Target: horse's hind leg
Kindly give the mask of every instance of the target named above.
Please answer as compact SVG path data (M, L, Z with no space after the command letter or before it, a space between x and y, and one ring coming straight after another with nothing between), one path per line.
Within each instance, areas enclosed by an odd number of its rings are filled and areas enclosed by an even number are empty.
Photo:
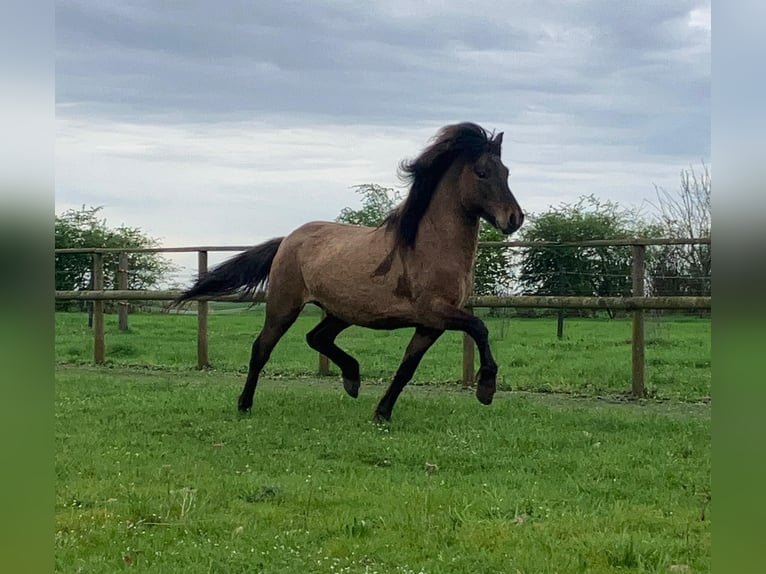
M358 361L338 347L334 342L337 335L349 326L347 322L328 314L319 324L306 335L307 342L311 348L325 355L341 369L344 388L349 395L354 398L358 397L360 381L360 371Z
M272 306L267 304L266 315L263 329L253 343L246 382L238 400L238 407L241 412L248 412L252 406L254 394L260 373L269 358L274 347L296 319L301 311L302 305L295 305L282 309L280 305L273 305L277 309L272 309Z
M440 330L422 327L418 327L405 352L404 357L388 389L376 408L374 418L390 421L392 410L397 399L402 390L411 379L421 360L425 354L441 335L444 331Z

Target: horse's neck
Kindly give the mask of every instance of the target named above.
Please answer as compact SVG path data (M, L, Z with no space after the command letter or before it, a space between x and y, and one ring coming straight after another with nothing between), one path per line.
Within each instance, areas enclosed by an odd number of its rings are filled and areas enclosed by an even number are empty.
M445 182L435 193L421 223L418 233L418 243L427 252L427 256L448 261L450 265L456 266L456 271L470 273L474 264L479 232L479 221L477 217L468 215L462 207L456 190L450 189L449 184Z

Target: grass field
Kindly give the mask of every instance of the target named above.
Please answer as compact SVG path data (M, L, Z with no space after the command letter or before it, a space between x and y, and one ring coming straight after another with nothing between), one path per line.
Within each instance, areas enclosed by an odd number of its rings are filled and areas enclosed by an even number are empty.
M257 391L251 417L238 417L233 404L242 380L240 372L256 321L213 317L213 361L229 370L196 372L186 367L193 364L192 317L135 317L131 334L108 333L112 368L58 365L56 389L56 571L66 573L156 572L213 573L511 573L708 572L710 568L710 406L670 400L623 404L553 394L501 392L488 408L458 385L416 386L404 391L390 425L376 426L368 420L384 385L367 382L356 401L346 396L338 382L306 376L265 379ZM505 375L519 385L584 389L567 379L590 378L595 388L624 389L628 362L627 325L569 322L567 341L557 342L549 325L511 321L503 339L493 325L495 342ZM689 397L709 393L709 370L693 364L710 360L699 322L659 325L648 357L674 362L668 371L679 374L654 384L669 394ZM58 359L85 362L89 352L81 316L58 316ZM392 335L382 334L380 342L346 340L345 346L357 348L368 376L387 376ZM458 368L456 342L445 341L424 370L428 379L454 379ZM305 373L316 361L289 341L270 372ZM154 370L120 367L119 362L175 367ZM295 342L308 329L308 322L296 328ZM558 363L569 356L576 365Z
M567 319L564 340L557 340L555 319L487 318L493 351L500 367L498 388L597 395L624 393L631 387L631 320L587 319ZM649 319L646 328L646 361L647 385L654 398L692 401L705 400L711 395L711 360L710 321L703 319ZM135 314L130 316L130 331L119 332L115 315L106 316L107 364L111 366L139 366L184 371L196 366L196 315ZM263 323L262 307L231 313L219 312L231 308L223 305L209 317L210 361L218 372L244 372L248 361L251 343ZM396 370L412 330L402 330L389 332L350 328L338 337L338 344L360 360L363 386L366 381L388 381ZM265 372L270 377L315 377L318 363L317 355L305 343L305 334L319 321L316 311L302 315L275 350ZM58 363L87 364L92 360L92 336L85 313L58 313L56 317L56 351ZM461 376L462 334L448 333L427 353L412 383L457 382Z
M359 400L347 398L336 378L317 378L317 356L303 340L319 316L306 312L276 349L257 392L251 417L239 417L235 408L252 340L263 322L263 309L237 310L218 305L210 318L211 371L196 372L196 317L192 315L130 315L130 332L118 332L116 316L107 316L107 366L91 368L92 339L85 314L56 315L57 394L56 409L56 564L58 572L173 572L484 573L709 572L710 559L710 321L698 319L655 319L647 323L647 377L654 399L628 403L614 401L630 388L630 321L567 319L565 339L556 339L554 319L486 318L500 369L499 392L491 407L483 407L460 383L462 338L449 333L431 350L397 404L390 426L371 424L371 413L399 362L410 331L379 332L351 328L337 342L361 361L363 382Z

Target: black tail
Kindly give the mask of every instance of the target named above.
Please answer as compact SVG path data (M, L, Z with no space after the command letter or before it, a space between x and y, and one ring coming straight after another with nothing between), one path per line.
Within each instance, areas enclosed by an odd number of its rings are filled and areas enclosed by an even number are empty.
M250 249L222 263L208 272L200 275L194 285L175 300L173 306L199 296L210 296L230 294L240 291L245 295L252 294L265 284L268 278L273 261L280 245L284 237L273 239Z

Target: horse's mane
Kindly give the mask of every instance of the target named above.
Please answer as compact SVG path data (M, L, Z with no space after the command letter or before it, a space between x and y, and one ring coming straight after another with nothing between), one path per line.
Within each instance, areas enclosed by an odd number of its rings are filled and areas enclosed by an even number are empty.
M431 144L415 159L401 162L399 170L400 179L410 183L410 190L405 200L388 215L384 222L387 229L396 231L398 244L407 247L413 247L415 242L419 226L439 183L446 172L456 160L461 159L470 162L476 162L483 153L500 154L499 144L493 142L489 133L477 124L467 122L447 126L441 129Z

